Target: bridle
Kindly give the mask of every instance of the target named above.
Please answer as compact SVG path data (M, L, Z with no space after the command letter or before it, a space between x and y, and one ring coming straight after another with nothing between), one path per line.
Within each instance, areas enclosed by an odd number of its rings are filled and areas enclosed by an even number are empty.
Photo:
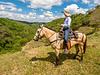
M38 31L38 36L35 37L38 39L39 39L40 34L43 29L42 27L40 31Z
M43 29L42 27L41 29L38 33L38 36L36 36L37 39L41 39L39 37L41 32ZM46 39L50 39L53 35L57 34L55 33L53 34L49 37ZM58 39L54 40L49 43L52 43L58 40Z

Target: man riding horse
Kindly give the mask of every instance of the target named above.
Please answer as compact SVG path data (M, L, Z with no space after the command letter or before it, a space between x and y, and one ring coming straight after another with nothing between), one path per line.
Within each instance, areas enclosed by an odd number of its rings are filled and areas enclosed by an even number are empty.
M71 16L70 12L66 9L64 9L64 14L66 18L65 19L64 24L61 24L62 27L61 30L62 31L64 32L64 45L65 43L64 48L64 53L66 53L67 49L68 36L69 36L70 29L71 21L71 17L69 16Z

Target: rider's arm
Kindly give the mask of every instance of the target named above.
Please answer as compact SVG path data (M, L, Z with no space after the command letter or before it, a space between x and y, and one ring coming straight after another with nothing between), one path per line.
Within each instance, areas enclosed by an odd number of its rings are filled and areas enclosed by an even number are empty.
M68 21L68 26L70 29L71 22L71 18L69 16Z
M69 17L67 17L64 22L64 26L70 27L71 22L71 18Z

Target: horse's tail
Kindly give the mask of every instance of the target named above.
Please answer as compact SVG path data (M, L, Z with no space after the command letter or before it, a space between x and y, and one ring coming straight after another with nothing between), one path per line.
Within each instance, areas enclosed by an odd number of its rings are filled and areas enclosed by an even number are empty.
M86 52L87 40L87 36L85 34L84 37L85 35L84 40L83 50L85 50L83 52L85 53Z

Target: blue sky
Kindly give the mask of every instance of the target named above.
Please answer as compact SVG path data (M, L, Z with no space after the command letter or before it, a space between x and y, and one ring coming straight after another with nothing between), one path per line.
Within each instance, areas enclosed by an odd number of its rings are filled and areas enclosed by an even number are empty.
M11 19L24 21L33 22L48 22L58 18L64 17L63 13L61 13L64 9L68 9L71 13L72 14L80 13L85 14L86 12L87 11L94 8L96 5L100 5L100 0L0 0L0 17L10 18Z

